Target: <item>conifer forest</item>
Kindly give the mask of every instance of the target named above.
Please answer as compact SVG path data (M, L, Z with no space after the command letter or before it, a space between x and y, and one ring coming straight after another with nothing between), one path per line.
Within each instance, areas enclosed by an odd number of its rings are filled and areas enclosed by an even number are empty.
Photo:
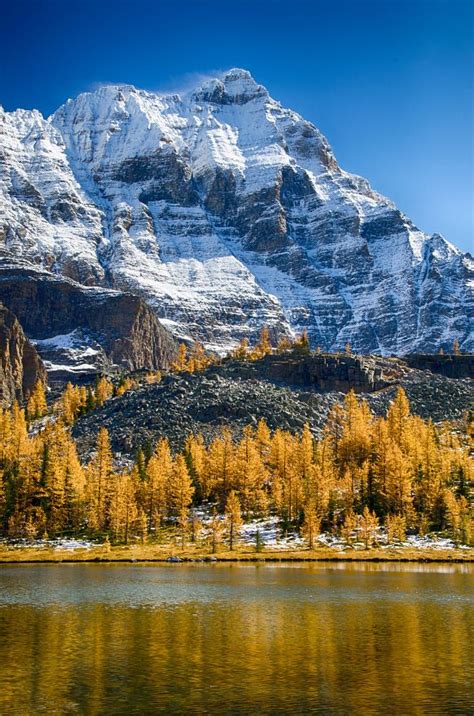
M353 391L330 410L321 438L315 439L309 424L297 435L281 429L271 431L263 419L236 435L225 425L207 442L200 434L189 434L180 451L172 451L166 437L137 451L134 461L119 461L112 451L110 436L104 427L98 433L94 452L81 460L70 429L80 415L135 387L133 378L124 378L116 386L104 376L88 387L68 384L55 403L47 405L45 386L39 381L24 408L17 403L0 413L0 531L5 538L33 538L84 535L117 544L172 541L182 546L205 539L214 552L222 542L231 550L238 544L242 524L252 519L274 515L282 531L292 530L302 536L308 549L313 549L320 533L334 533L350 546L356 537L368 548L377 544L379 530L383 527L388 543L402 542L408 533L444 532L458 544L470 544L474 535L470 499L472 468L470 449L474 428L472 413L461 425L437 424L412 414L406 394L400 387L385 416L377 417ZM205 369L211 359L197 346L190 355L182 345L173 370L192 372ZM272 350L265 330L258 345L251 351L244 340L232 358L255 361ZM291 348L306 351L304 334ZM201 521L203 510L209 517L204 537ZM147 382L160 381L159 373L149 373ZM285 343L278 350L289 350Z

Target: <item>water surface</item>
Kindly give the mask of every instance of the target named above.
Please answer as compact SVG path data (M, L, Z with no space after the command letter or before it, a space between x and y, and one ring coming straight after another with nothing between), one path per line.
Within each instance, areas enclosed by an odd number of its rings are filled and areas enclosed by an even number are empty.
M360 564L243 565L0 565L0 714L8 714L246 714L322 714L326 715L413 714L474 714L474 569L472 565Z

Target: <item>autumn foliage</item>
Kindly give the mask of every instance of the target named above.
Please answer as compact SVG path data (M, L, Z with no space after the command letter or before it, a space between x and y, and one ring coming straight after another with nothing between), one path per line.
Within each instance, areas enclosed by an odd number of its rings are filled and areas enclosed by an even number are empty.
M379 525L384 525L391 541L403 541L407 530L423 534L428 531L446 530L456 541L470 543L472 520L470 501L472 473L469 430L457 432L411 414L406 394L400 388L385 417L374 417L365 401L360 402L352 391L330 411L323 433L316 440L308 424L298 435L279 429L271 432L263 420L255 427L246 427L237 439L225 426L207 445L201 435L189 435L182 452L173 454L166 438L160 439L151 454L138 453L134 466L120 467L114 457L108 432L101 428L93 455L82 464L68 426L90 400L100 404L111 396L111 385L100 380L92 392L69 385L56 408L56 416L40 431L29 433L26 413L18 404L0 413L0 531L10 537L35 537L44 535L83 534L108 538L113 542L159 539L163 530L174 529L182 545L195 538L200 528L193 508L203 505L214 511L213 541L218 544L225 528L231 549L238 540L242 522L254 517L276 515L283 529L298 529L312 549L321 531L335 531L350 545L356 537L368 547L376 543Z

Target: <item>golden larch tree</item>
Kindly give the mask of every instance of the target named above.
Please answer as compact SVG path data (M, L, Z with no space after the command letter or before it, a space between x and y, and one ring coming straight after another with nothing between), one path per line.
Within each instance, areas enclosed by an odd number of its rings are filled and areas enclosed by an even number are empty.
M231 552L239 536L242 525L242 521L240 503L237 493L232 489L226 501L225 511L226 523L229 541L229 548Z

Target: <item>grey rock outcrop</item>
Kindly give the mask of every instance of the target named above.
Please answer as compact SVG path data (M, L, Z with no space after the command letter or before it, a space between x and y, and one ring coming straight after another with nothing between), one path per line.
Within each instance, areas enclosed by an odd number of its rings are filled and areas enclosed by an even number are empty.
M431 371L431 372L443 375L449 378L470 378L474 377L474 354L446 354L442 355L438 354L411 354L404 357L405 362L412 368Z
M9 407L15 399L20 401L27 398L38 379L45 381L46 373L44 366L34 346L28 341L18 320L6 307L0 304L0 406Z

